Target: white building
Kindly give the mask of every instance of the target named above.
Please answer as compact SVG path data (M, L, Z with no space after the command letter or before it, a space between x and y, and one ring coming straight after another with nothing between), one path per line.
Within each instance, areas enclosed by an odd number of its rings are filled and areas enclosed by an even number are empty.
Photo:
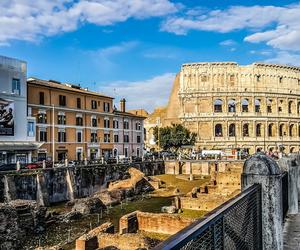
M0 56L0 164L15 163L18 161L25 163L31 162L31 158L32 152L38 148L39 144L35 142L35 118L31 117L30 111L27 115L27 85L26 81L27 73L27 66L26 62L15 59Z

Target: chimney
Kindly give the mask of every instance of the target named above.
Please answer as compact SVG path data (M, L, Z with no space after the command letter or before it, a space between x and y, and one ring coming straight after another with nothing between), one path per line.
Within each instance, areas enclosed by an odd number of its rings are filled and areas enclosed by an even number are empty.
M126 110L126 102L125 98L122 98L120 101L120 108L121 112L125 112Z

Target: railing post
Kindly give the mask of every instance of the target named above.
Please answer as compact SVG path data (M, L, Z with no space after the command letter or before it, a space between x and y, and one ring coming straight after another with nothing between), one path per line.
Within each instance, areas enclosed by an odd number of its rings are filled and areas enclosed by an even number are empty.
M281 171L277 163L271 158L262 153L257 153L246 160L244 164L242 178L242 191L254 184L260 184L262 194L261 198L262 219L261 223L262 227L262 248L266 250L281 250L283 246L282 227L282 203L281 190Z
M297 214L298 212L298 170L299 166L297 166L296 157L297 156L293 155L289 157L282 157L279 161L278 163L281 168L282 171L287 171L288 173L288 209L288 214Z

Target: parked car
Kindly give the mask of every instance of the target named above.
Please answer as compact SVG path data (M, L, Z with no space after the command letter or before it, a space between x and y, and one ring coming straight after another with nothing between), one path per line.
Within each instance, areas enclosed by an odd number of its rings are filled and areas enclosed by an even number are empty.
M37 169L43 167L39 165L40 164L34 163L30 163L26 165L26 169Z

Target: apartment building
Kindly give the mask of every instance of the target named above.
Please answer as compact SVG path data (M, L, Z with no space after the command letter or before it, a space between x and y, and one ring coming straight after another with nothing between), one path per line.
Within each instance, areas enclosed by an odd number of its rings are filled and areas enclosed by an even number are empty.
M27 62L11 58L0 56L0 164L16 163L18 161L21 163L26 163L31 162L32 153L41 145L35 141L35 119L28 114L27 113L27 89L26 85L27 69Z
M74 160L82 160L86 158L91 160L115 156L127 153L128 157L134 155L141 154L143 147L143 139L137 137L138 132L132 124L138 120L143 121L142 117L132 115L125 112L117 111L113 105L113 97L108 96L84 89L77 85L62 83L50 80L49 81L31 78L28 81L28 107L33 116L36 117L36 132L37 140L44 143L42 147L35 153L35 160L50 160L61 161L65 159ZM130 125L125 125L127 121Z

